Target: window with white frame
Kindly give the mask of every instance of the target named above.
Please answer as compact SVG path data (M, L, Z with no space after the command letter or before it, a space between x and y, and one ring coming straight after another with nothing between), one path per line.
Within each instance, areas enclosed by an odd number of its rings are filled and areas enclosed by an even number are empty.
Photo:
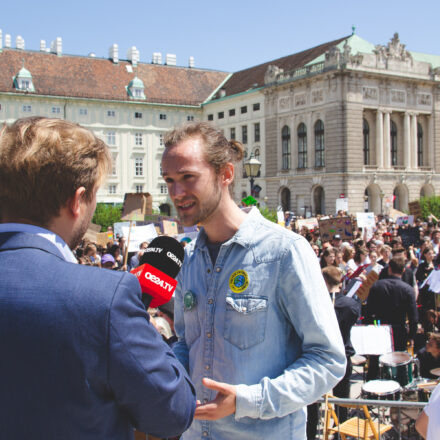
M23 105L22 107L22 111L25 112L31 112L31 105Z
M108 186L108 194L116 194L116 185L114 184L112 184Z
M194 116L192 115L188 115L187 117L187 121L194 121Z
M160 193L163 194L168 194L168 190L167 185L163 184L161 184L160 187Z
M141 157L136 157L135 160L135 176L140 177L138 176L143 176L143 158Z
M117 161L118 155L115 153L113 153L112 156L112 170L111 175L113 176L117 176Z
M52 114L60 114L61 112L61 108L59 107L52 107Z
M107 144L110 145L116 145L116 133L114 131L110 131L106 133L107 140Z
M80 108L79 110L79 114L83 116L88 114L88 110L85 108Z
M142 112L135 112L134 115L135 119L142 119Z
M143 185L136 185L135 188L136 193L142 193L143 191Z
M135 145L139 146L143 145L143 134L141 133L135 133Z
M107 110L107 116L110 117L115 117L116 113L115 110Z
M162 146L164 145L164 138L163 134L159 134L159 145Z
M160 114L159 117L160 120L165 120L167 119L167 115L165 114Z

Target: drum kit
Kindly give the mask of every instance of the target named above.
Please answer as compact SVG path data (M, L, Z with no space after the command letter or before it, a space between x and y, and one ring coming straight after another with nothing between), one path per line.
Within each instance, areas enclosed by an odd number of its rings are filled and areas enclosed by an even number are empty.
M398 400L418 402L428 402L431 393L439 381L420 377L420 366L418 360L406 352L392 352L379 356L380 374L381 380L371 380L363 384L362 389L362 398L376 400ZM401 430L403 438L412 438L410 434L414 431L415 422L421 409L415 408L407 408L401 409L395 408L391 408L389 414L392 422L397 430ZM431 371L433 375L440 376L440 367Z

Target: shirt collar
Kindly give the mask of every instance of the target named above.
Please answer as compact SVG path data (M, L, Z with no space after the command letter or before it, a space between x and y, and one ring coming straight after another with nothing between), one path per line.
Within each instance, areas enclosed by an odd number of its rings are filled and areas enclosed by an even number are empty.
M255 207L242 209L247 214L244 220L241 224L237 232L225 243L226 245L230 244L234 242L248 248L253 241L255 234L255 227L262 218L260 211ZM202 248L206 246L207 236L203 227L200 231L195 245L195 249Z
M0 226L0 233L7 232L23 232L37 235L46 239L55 245L61 253L64 258L67 262L75 263L76 265L77 260L72 252L68 246L60 236L51 231L41 227L33 225L28 224L14 223L2 223Z

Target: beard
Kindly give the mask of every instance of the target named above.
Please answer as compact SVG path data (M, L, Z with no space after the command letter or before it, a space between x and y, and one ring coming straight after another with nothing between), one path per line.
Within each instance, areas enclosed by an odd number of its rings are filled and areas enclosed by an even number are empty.
M81 222L78 226L72 233L72 235L68 244L71 250L73 250L81 244L82 240L90 225L93 217L94 212L94 208L92 209L90 208L85 215Z
M212 190L209 195L204 196L204 200L199 199L195 201L196 203L195 207L196 211L194 212L183 212L176 207L177 209L179 219L184 226L192 226L200 223L201 224L205 223L214 213L219 205L222 197L221 188L219 182L216 180ZM178 202L183 204L184 202Z

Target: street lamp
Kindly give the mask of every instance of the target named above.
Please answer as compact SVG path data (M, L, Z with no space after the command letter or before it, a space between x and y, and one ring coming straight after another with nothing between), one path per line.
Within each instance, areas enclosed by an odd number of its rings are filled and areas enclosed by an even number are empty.
M383 201L384 195L385 195L383 191L381 189L380 193L381 205L381 214L383 214Z
M261 162L259 161L251 154L250 158L244 163L245 170L247 177L249 177L251 188L251 194L252 196L254 185L254 178L258 176L261 166Z

